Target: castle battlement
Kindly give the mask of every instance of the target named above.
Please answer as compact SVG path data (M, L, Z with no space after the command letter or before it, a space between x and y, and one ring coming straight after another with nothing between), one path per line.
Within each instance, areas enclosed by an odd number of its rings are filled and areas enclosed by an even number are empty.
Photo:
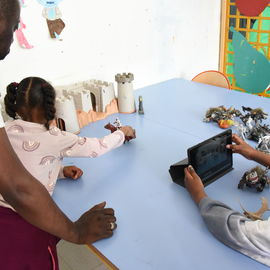
M115 81L118 83L131 83L134 79L134 75L131 73L125 73L119 74L119 73L115 75Z

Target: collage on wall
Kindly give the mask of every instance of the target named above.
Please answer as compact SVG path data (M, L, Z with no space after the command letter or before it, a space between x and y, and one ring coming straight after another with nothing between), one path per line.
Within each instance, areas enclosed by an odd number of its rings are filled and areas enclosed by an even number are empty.
M58 5L62 0L47 1L45 0L37 0L37 2L43 6L42 16L46 19L50 36L52 39L56 39L61 40L61 33L65 27L65 24L61 18L62 16L61 12L58 6ZM18 41L21 47L27 49L32 49L34 46L29 43L23 31L26 27L26 25L23 21L21 17L20 20L19 26L15 33ZM22 8L27 8L27 0L20 0L21 9Z
M229 79L232 89L259 95L261 96L270 97L270 38L270 0L224 0L222 8L223 20L222 18L220 62L220 69Z

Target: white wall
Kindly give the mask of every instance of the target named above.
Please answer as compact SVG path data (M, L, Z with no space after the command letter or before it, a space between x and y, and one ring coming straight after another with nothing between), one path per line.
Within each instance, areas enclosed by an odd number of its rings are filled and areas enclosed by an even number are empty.
M56 84L63 84L91 78L114 81L114 74L121 72L133 72L135 76L134 86L137 88L172 78L179 77L190 79L200 71L218 68L219 35L220 19L220 0L131 0L63 0L59 5L66 27L62 34L63 41L52 40L49 36L46 22L42 15L42 6L35 0L26 0L27 7L22 9L22 17L27 26L25 33L30 43L34 45L34 49L27 50L20 48L16 39L12 46L10 55L0 63L0 86L1 92L5 92L5 86L12 81L19 81L26 76L40 76Z

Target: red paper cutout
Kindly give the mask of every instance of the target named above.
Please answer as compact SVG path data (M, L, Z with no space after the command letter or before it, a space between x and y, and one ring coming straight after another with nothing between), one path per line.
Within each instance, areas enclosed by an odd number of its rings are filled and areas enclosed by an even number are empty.
M259 16L260 14L266 7L270 1L268 0L236 0L236 5L241 14L247 16Z

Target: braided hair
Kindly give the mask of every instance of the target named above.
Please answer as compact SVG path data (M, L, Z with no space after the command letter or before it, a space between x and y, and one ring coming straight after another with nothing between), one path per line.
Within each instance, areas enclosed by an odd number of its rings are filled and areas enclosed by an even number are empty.
M19 84L15 83L12 83L7 86L7 93L4 99L6 112L11 117L15 119L18 113L22 113L27 115L31 114L32 109L36 108L44 113L44 118L46 121L44 125L49 130L49 122L55 118L56 109L55 108L55 91L51 84L41 78L37 77L29 77L22 80Z

